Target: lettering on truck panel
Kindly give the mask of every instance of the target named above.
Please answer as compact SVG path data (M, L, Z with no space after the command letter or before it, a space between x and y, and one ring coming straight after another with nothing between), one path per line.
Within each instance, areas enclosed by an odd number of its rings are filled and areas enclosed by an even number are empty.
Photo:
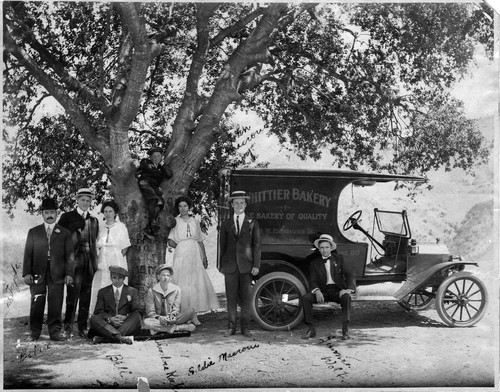
M328 208L333 197L328 197L327 195L321 194L313 190L311 191L306 191L295 188L291 189L272 189L253 192L247 192L250 196L250 203L260 203L272 201L279 201L288 200L301 201L314 204L319 206Z

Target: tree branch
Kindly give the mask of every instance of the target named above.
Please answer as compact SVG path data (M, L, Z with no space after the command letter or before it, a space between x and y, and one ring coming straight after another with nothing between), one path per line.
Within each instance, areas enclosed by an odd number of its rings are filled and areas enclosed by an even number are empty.
M67 72L63 64L54 57L35 37L31 31L26 25L19 21L16 22L19 27L14 26L14 23L6 18L4 20L12 32L19 31L21 35L19 38L17 33L15 37L30 45L32 49L36 51L47 64L59 77L62 83L66 84L69 91L74 91L83 96L86 100L94 105L99 109L103 110L109 103L106 99L100 92L96 92L85 84L79 81ZM7 29L4 25L4 34Z
M144 22L140 16L138 3L130 3L119 3L116 5L119 9L130 38L130 46L126 43L127 48L122 52L131 59L129 72L123 71L123 77L126 72L126 78L121 77L117 84L117 88L123 83L125 83L124 88L123 100L120 104L119 109L114 117L117 129L126 134L131 123L135 119L139 106L142 95L151 58L151 48L147 36ZM128 137L125 137L127 143L128 145Z
M4 46L6 50L18 60L20 64L24 66L35 78L62 106L80 130L83 137L90 146L100 152L104 158L109 156L108 145L107 141L97 135L86 116L61 86L60 86L41 69L28 55L25 51L18 46L4 25Z
M38 107L43 101L46 98L50 96L50 94L48 93L43 93L41 97L36 101L34 106L31 109L29 114L26 120L26 125L29 125L33 117L35 112Z
M184 151L190 139L192 132L195 127L195 121L201 111L203 105L200 97L198 93L198 84L206 62L209 46L209 21L219 4L209 3L202 3L197 5L196 25L197 29L197 48L194 54L186 83L186 91L182 102L173 125L172 139L165 155L165 162L167 165L177 156Z
M104 55L106 48L106 42L108 37L110 33L110 27L112 11L112 7L109 7L104 24L104 30L103 34L101 38L101 45L99 51L98 59L99 75L99 80L98 84L99 86L99 90L102 96L105 83L104 62Z
M226 38L231 36L235 34L244 28L248 24L260 16L264 13L264 8L260 7L255 10L249 14L232 25L220 31L215 37L211 39L210 43L210 47L216 46Z

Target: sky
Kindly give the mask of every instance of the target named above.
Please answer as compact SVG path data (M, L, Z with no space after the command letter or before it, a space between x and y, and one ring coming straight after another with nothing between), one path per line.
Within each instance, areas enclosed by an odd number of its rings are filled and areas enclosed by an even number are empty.
M482 49L478 48L476 59L476 65L472 66L469 75L455 85L451 92L452 95L464 102L464 110L467 117L471 119L477 119L487 117L494 116L498 109L499 95L498 86L499 82L498 75L497 66L488 60ZM327 169L332 168L334 161L326 152L320 161L315 161L311 159L301 160L292 152L284 150L280 147L277 137L264 133L260 133L255 139L255 150L258 155L258 162L270 162L271 167L295 167L299 165L303 168ZM240 113L239 118L239 122L243 125L258 129L263 126L263 122L256 115ZM244 140L243 136L240 140Z

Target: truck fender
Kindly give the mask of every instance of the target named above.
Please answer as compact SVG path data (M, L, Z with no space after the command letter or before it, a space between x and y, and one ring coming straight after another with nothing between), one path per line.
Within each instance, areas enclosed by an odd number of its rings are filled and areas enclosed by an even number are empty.
M437 273L442 271L447 270L455 266L476 265L477 267L478 263L473 262L455 261L446 262L437 264L425 270L412 275L408 275L406 281L393 296L395 299L400 300L409 294L417 290L426 284L430 279L433 276Z
M304 285L307 291L309 287L309 283L307 278L303 272L299 268L288 262L283 260L262 260L259 272L257 278L261 278L263 276L273 272L286 272L291 274L298 278Z

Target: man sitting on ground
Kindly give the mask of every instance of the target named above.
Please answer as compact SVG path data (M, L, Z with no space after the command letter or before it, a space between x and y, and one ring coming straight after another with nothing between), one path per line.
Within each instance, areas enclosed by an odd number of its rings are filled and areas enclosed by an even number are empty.
M93 338L94 343L119 343L132 344L133 342L129 336L138 335L141 331L141 310L138 298L138 294L137 290L124 284L124 280L128 275L128 271L122 267L116 266L109 267L112 284L103 288L98 292L97 301L94 313L90 319L90 329L88 335L89 338Z
M158 267L156 271L156 275L158 282L154 287L149 289L145 298L146 314L143 328L150 330L151 335L155 335L158 332L164 332L172 334L177 331L187 331L192 332L197 328L191 323L195 315L195 311L191 306L181 310L181 291L178 286L170 282L174 272L172 268L163 264Z

